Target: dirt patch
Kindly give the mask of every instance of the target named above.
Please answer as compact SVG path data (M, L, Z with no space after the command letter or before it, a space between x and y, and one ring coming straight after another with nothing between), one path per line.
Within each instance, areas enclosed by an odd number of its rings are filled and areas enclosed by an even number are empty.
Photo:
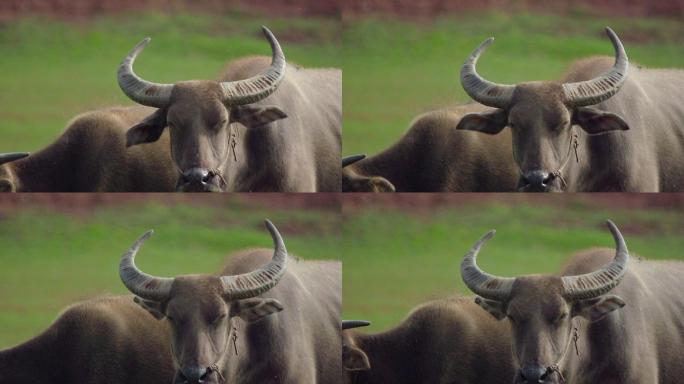
M38 14L70 19L75 19L87 18L99 14L123 12L155 10L171 13L189 11L219 12L252 11L277 16L321 16L334 17L340 14L338 4L336 0L226 0L1 0L0 5L0 20L6 20L27 14Z
M224 207L229 203L279 210L285 210L312 209L330 211L339 211L339 197L335 194L273 194L269 193L247 194L210 194L138 193L27 193L23 194L0 194L0 218L6 217L6 213L30 207L35 209L46 208L69 214L84 215L102 207L109 207L125 205L151 203L164 204L169 206L183 204L187 205L194 204L217 207Z
M403 210L419 213L424 212L432 212L436 209L447 206L460 206L494 202L507 205L546 205L558 207L571 207L579 205L591 207L604 208L657 209L666 209L674 211L684 211L684 194L670 194L666 193L654 194L606 193L578 194L554 194L534 195L518 193L474 193L462 194L458 193L438 194L429 193L393 194L376 194L357 193L343 195L344 213L352 213L357 210L366 209L370 206L375 207L387 207L393 209L399 207Z
M575 0L571 1L563 0L521 0L517 1L503 0L482 0L478 1L466 0L350 0L345 3L343 13L345 17L352 17L371 13L381 15L393 15L405 18L429 18L447 13L456 13L489 10L496 10L506 12L531 11L570 14L620 15L627 16L655 16L680 17L684 16L684 0Z

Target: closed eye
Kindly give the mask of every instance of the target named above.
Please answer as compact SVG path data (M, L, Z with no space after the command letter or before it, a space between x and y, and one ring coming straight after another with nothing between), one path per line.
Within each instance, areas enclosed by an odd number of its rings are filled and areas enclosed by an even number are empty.
M228 122L229 121L224 119L219 122L214 126L217 131L223 128Z
M214 321L213 319L212 324L216 325L220 323L226 316L226 314L224 313L214 318Z
M554 324L557 324L564 320L567 316L567 313L564 313L559 316L558 316L554 322Z

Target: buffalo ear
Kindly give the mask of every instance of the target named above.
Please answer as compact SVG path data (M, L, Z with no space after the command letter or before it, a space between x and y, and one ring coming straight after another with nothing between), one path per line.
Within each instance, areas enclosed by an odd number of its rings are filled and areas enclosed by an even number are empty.
M370 178L369 182L372 192L395 192L396 190L395 186L389 181L383 177L375 176Z
M396 188L390 181L383 177L379 176L370 176L372 177L358 175L353 172L343 169L343 184L342 186L343 192L395 192Z
M230 315L231 317L236 316L241 318L245 321L249 323L257 321L269 315L282 311L284 308L281 302L275 299L267 298L251 298L236 301L231 304Z
M231 116L230 118L232 122L238 122L247 127L256 127L268 124L274 121L287 118L287 114L278 107L274 106L259 106L248 105L244 106L239 106L231 108Z
M506 313L505 304L501 302L486 299L479 297L475 297L475 303L477 304L488 312L498 320L502 320L506 317Z
M497 134L503 130L507 126L508 114L505 110L499 109L495 109L495 110L478 113L469 113L462 117L456 128L458 130L467 130L481 132L489 134Z
M573 316L581 316L593 322L603 318L614 310L624 307L626 304L624 300L615 295L609 295L596 298L584 300L580 300L574 303L573 308Z
M367 355L360 349L356 347L347 345L343 345L342 352L342 356L343 366L345 370L352 371L357 371L368 370L371 368L369 360Z
M164 318L165 316L163 312L161 303L154 301L146 300L136 296L133 301L151 314L158 320Z
M167 124L166 117L166 109L159 109L139 123L129 129L126 134L126 148L137 144L154 142L158 140Z
M591 107L580 107L575 110L573 114L573 124L579 125L581 127L589 134L600 134L613 131L629 130L628 124L618 115L613 113L604 111Z
M9 192L15 192L16 190L15 184L10 179L2 178L4 179L0 179L0 193Z

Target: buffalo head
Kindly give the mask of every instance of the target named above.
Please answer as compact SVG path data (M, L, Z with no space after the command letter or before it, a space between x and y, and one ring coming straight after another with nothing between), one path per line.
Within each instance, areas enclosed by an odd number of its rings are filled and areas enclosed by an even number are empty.
M381 176L368 176L359 174L349 167L353 164L366 158L366 154L361 154L344 157L342 160L342 192L395 192L395 186L385 178Z
M494 235L494 230L488 233L476 243L463 259L461 266L461 276L466 285L477 295L476 303L500 320L506 318L511 322L513 337L513 354L519 370L513 383L519 384L544 383L562 383L562 365L567 354L572 353L573 318L579 316L591 321L598 321L613 311L624 306L625 302L618 296L606 294L620 283L627 269L629 254L624 240L619 230L611 221L607 223L616 244L616 253L613 261L601 269L587 274L575 276L554 276L534 275L515 278L504 278L488 274L478 267L476 259L481 246Z
M508 126L512 131L514 160L520 169L518 188L522 191L560 191L565 187L562 172L570 160L575 161L573 151L576 138L571 128L576 125L590 135L601 134L612 131L629 129L628 125L620 116L591 107L611 97L620 90L626 78L628 59L621 41L610 28L605 28L615 50L615 61L613 67L603 75L587 81L563 84L556 82L529 82L512 85L496 84L481 77L476 70L476 64L481 54L494 40L490 37L474 51L461 68L461 83L466 92L477 102L497 109L493 111L468 114L461 119L456 129L471 130L495 135Z
M263 26L263 31L272 48L272 61L270 67L252 78L235 81L185 81L172 84L160 84L147 81L136 75L133 70L133 64L137 56L149 42L151 38L146 38L135 47L121 63L118 70L118 83L125 94L134 101L143 105L155 107L159 109L127 132L127 146L156 141L168 126L171 142L171 156L179 172L177 187L179 191L221 191L226 187L224 176L231 155L231 124L240 123L248 127L254 127L288 117L278 106L260 107L250 105L267 97L277 89L284 76L286 61L278 41L267 28Z
M14 171L9 163L29 156L29 153L4 153L0 155L0 192L16 192L19 188L19 182Z
M362 349L357 346L353 335L346 331L351 329L368 326L372 323L362 320L343 320L342 323L343 338L342 363L345 370L354 372L357 371L369 370L371 366L368 356Z
M136 296L135 301L158 319L166 318L170 322L172 333L172 353L177 372L173 384L222 383L222 373L232 352L231 339L236 329L231 326L237 317L249 323L283 310L283 305L276 299L257 297L277 285L284 273L288 256L283 240L277 229L269 220L265 221L274 243L274 254L272 260L260 269L245 274L230 276L189 275L172 278L155 277L145 273L136 267L134 259L142 243L151 236L152 231L145 232L121 259L119 272L124 285Z

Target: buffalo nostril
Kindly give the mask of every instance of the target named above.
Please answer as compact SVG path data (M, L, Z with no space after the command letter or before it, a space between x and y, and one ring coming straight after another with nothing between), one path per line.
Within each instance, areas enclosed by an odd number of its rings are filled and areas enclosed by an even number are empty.
M534 187L544 187L552 180L553 176L547 172L539 170L533 170L526 172L522 175L522 180L526 186L527 185Z
M210 173L207 169L195 167L183 172L182 177L185 183L193 184L206 183L211 177Z
M206 369L205 368L205 373L199 378L202 380L203 380L207 378L211 372L210 370Z
M182 369L179 373L184 380L189 383L197 383L201 382L205 379L209 372L208 368L203 368L199 366L189 366L191 367L186 367Z
M547 375L547 370L539 365L535 364L531 364L525 366L519 371L520 377L528 383L538 383L542 381Z

